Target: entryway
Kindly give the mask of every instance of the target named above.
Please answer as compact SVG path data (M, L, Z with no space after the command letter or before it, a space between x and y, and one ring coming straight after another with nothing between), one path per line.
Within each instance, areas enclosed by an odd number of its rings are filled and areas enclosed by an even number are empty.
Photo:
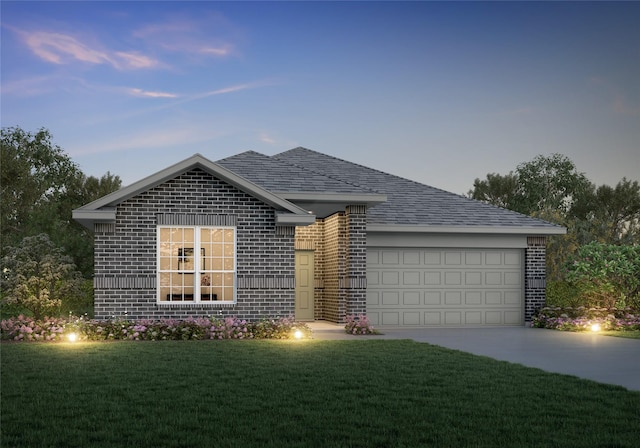
M299 321L314 321L314 252L306 250L299 250L295 252L295 279L296 283L295 290L295 318Z

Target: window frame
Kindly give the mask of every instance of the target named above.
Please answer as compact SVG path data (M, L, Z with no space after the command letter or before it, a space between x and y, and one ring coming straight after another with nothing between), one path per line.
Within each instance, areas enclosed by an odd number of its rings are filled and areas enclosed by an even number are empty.
M211 225L156 225L156 276L157 280L156 295L156 304L161 305L184 305L188 306L194 304L212 306L223 306L237 303L237 226ZM233 229L233 269L224 269L224 257L222 257L223 264L221 269L207 269L206 254L204 259L201 254L204 247L201 242L202 230L219 230L223 231ZM184 229L193 229L193 242L183 243L177 255L172 254L170 258L177 258L177 269L161 269L161 239L162 229L181 229L184 236ZM201 300L202 282L198 280L204 275L212 274L219 274L223 276L231 274L233 279L233 295L232 300ZM168 286L162 285L161 276L166 273L175 274L193 274L193 284L183 284L179 286L184 298L186 288L193 288L193 300L162 300L163 296L161 291ZM181 264L185 263L187 248L193 259L193 269L180 269ZM186 247L185 245L193 245L193 247ZM204 270L202 265L204 260ZM172 290L174 286L169 286ZM172 243L166 241L163 243ZM222 245L226 244L225 240Z

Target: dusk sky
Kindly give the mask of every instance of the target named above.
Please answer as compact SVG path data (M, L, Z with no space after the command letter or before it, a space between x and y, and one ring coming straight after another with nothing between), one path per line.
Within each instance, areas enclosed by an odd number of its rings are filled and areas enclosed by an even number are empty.
M614 185L623 178L640 180L640 2L150 2L35 2L1 1L1 126L18 126L33 133L43 126L87 175L100 176L110 170L127 185L198 152L214 161L249 149L270 155L301 146L461 194L471 189L474 179L492 172L505 174L540 154L564 153L596 184Z

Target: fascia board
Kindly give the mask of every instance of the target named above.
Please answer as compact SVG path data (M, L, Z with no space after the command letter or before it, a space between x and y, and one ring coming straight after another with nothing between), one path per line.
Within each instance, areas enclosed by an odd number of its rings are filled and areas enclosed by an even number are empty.
M387 195L374 193L370 194L365 193L361 194L329 193L295 192L274 192L280 197L287 200L292 201L316 202L339 203L366 204L379 204L387 201Z
M307 214L303 215L286 213L276 213L276 226L305 226L314 224L316 220L316 216L312 214Z
M72 211L72 218L90 230L93 230L93 224L97 222L114 223L116 219L116 212L115 208L103 208L99 210L91 210L77 209Z
M402 225L391 225L369 224L367 227L367 232L432 233L487 234L515 234L538 235L562 235L567 233L566 227L556 226L543 227L533 226L436 226Z

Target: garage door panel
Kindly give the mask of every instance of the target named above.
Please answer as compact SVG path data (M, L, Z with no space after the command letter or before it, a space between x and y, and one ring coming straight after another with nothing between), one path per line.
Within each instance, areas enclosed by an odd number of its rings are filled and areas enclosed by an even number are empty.
M477 271L474 271L470 272L465 272L465 285L474 286L483 284L482 283L482 273Z
M465 322L463 322L467 325L479 325L483 323L482 320L482 312L480 311L466 311L464 314Z
M396 266L400 264L400 252L398 251L386 251L382 252L382 264L386 266L393 265L391 266Z
M445 305L460 305L462 302L462 292L460 291L445 291L445 302L444 300Z
M413 306L420 305L421 299L421 292L419 291L404 291L403 293L402 300L402 304L408 306Z
M524 313L523 268L523 251L519 249L477 249L467 250L425 249L392 249L368 249L367 277L368 281L367 312L375 326L445 326L522 325Z
M424 301L425 305L440 305L441 303L442 297L441 299L442 293L439 291L425 291L424 294Z
M400 312L382 312L381 315L381 320L380 325L387 326L398 326L400 322Z
M381 276L382 280L382 285L387 286L399 286L400 284L400 273L397 271L383 271Z
M441 278L442 277L440 272L426 271L424 274L424 284L427 285L439 285L442 283Z
M420 316L420 311L407 311L402 313L403 319L403 325L406 326L419 326L421 325Z
M504 275L504 284L507 286L518 286L521 284L521 280L522 276L519 272L505 272Z
M419 285L422 283L421 280L421 273L418 271L407 271L403 272L403 285Z
M447 266L458 266L462 264L462 255L461 253L456 251L457 252L445 252L444 263Z
M464 300L465 305L476 306L481 305L482 303L482 292L480 291L466 291L465 294L465 302Z
M421 256L420 251L405 251L404 250L402 259L404 264L405 265L420 265L421 263Z

